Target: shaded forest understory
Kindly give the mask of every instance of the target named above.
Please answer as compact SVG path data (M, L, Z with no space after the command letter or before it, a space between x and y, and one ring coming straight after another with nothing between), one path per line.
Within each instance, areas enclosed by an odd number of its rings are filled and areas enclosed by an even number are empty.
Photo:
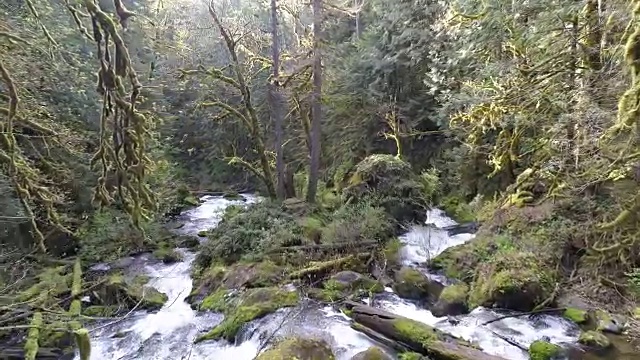
M469 344L404 319L389 318L352 301L390 286L401 296L430 303L438 313L457 315L482 305L526 312L555 309L582 326L581 344L606 352L611 346L607 333L623 334L617 341L640 339L640 127L640 1L602 0L516 2L499 0L321 0L303 1L5 0L0 5L0 340L9 350L1 355L28 359L78 350L82 360L90 358L89 326L94 320L119 317L133 309L157 310L168 300L165 294L143 285L150 279L127 277L124 271L97 273L90 267L147 252L166 264L182 260L175 247L199 249L193 271L194 292L187 298L195 310L224 312L226 321L195 341L233 340L243 324L307 297L340 307L365 329L373 327L386 338L406 345L402 359L477 359L482 354ZM423 222L428 208L439 207L458 222L479 227L474 241L448 249L426 265L458 283L435 291L430 281L398 261L399 237L411 223ZM200 234L207 242L174 234L167 221L211 193L233 199L240 192L258 193L266 200L248 208L228 207L218 228ZM300 348L326 351L322 344L297 344L293 338L260 355L259 360L289 356L316 359ZM530 347L531 359L549 360L560 350L543 340ZM278 286L294 281L297 293L283 293ZM80 299L92 293L100 300L87 306ZM357 272L361 277L344 280L345 272Z

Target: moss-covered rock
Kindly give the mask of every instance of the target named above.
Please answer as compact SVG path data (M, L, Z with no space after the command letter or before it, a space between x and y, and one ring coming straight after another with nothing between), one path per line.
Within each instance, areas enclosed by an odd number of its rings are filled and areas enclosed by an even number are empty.
M256 360L334 360L335 358L328 344L321 340L298 338L289 338L278 342L269 349L258 356Z
M99 294L98 298L102 300L103 304L109 306L111 305L116 306L121 305L128 309L138 305L138 309L154 310L158 310L165 304L168 299L167 295L150 286L146 285L149 279L147 276L139 276L130 279L119 273L109 275L109 276L103 287L96 290Z
M564 312L563 313L563 317L578 324L583 324L588 322L589 320L588 312L584 310L576 308L566 308Z
M188 196L184 197L182 202L186 205L191 206L198 206L200 205L200 201L195 196L191 195L186 195Z
M596 350L603 350L609 348L611 344L610 340L602 332L596 331L590 330L592 331L586 331L580 334L578 341L581 344L587 346Z
M111 317L116 316L120 308L117 306L112 305L110 306L96 305L92 305L82 309L82 314L86 316L93 317Z
M309 290L309 297L325 302L333 302L351 297L361 296L368 296L372 293L378 293L385 290L381 283L369 277L353 271L342 271L337 273L323 283L323 289L313 288Z
M414 352L404 352L400 354L399 353L398 359L401 360L429 360L429 359L421 354Z
M223 321L206 334L196 339L196 343L207 340L224 339L234 343L237 334L244 324L274 312L280 308L293 306L297 305L299 298L298 293L289 291L275 287L261 288L248 289L241 293L234 294L230 292L224 293L220 290L206 298L203 304L212 310L221 311L224 313L225 317Z
M459 280L467 283L471 283L475 276L475 272L481 262L489 260L493 253L494 246L491 239L479 236L472 241L448 248L429 261L428 265L431 270L437 271L442 273L449 278Z
M470 290L469 301L471 307L482 306L489 307L493 306L522 311L529 311L549 298L553 291L553 273L541 263L536 255L529 252L510 250L500 250L487 262L480 264L477 270Z
M236 200L245 200L243 196L237 192L235 191L228 191L223 194L223 198L227 200L235 201Z
M213 264L195 279L194 289L186 300L197 308L197 304L206 297L220 289L235 289L246 288L269 287L277 284L282 280L284 273L284 269L270 261L264 261L253 263L246 262L236 263L227 267L217 264Z
M559 346L543 340L539 340L532 343L529 348L530 360L552 360L561 357L563 353L563 349Z
M417 269L409 267L402 267L395 275L395 281L393 285L393 290L401 297L408 299L416 300L433 301L437 300L444 286L436 281L430 279Z
M597 331L607 332L615 334L620 334L624 331L627 326L627 319L623 316L616 314L611 314L604 310L598 309L593 314L596 325Z
M159 260L166 264L170 264L184 260L182 254L175 249L167 247L162 247L153 251L153 256Z
M467 313L469 310L467 303L467 298L469 289L468 285L462 283L446 286L439 296L438 300L431 311L434 316L440 317L448 315L458 315Z
M458 197L454 196L447 196L440 201L440 206L445 212L448 215L459 223L463 223L472 222L476 220L475 216L469 205Z
M425 220L427 205L424 187L418 175L413 172L411 165L391 155L383 154L376 154L369 156L356 165L352 172L349 182L343 187L342 196L344 201L356 202L365 200L374 202L386 209L389 214L397 220L402 221Z
M377 347L371 347L355 355L350 360L392 360L393 358Z

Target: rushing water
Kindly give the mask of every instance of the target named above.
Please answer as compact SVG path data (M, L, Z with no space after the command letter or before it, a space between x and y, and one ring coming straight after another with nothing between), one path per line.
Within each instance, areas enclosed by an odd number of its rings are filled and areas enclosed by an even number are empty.
M298 335L322 338L330 344L338 360L345 360L375 344L372 340L351 328L347 317L331 308L307 301L297 307L284 309L249 324L241 334L239 344L229 344L223 341L208 341L194 345L193 341L199 334L212 328L222 320L222 315L213 313L198 313L184 301L193 288L189 269L196 255L184 249L179 249L184 255L184 261L170 265L154 262L144 255L132 260L138 266L131 266L131 271L145 272L151 279L149 285L168 295L169 301L156 313L136 312L119 321L95 324L92 331L92 360L141 359L157 360L202 359L219 359L252 360L275 336ZM504 340L505 338L524 347L545 335L556 343L575 342L578 330L570 323L554 316L539 316L534 319L520 318L508 318L483 327L479 324L502 315L487 309L478 308L468 315L457 317L458 323L446 318L436 318L428 311L398 297L389 290L373 299L373 304L387 310L428 324L465 339L477 342L484 351L511 360L527 359L526 352ZM405 245L401 253L405 265L418 266L449 247L461 244L474 238L470 233L451 236L439 228L456 223L437 210L430 211L427 226L416 226L401 238ZM245 194L245 201L231 201L218 197L204 196L202 205L183 214L181 232L194 235L217 225L225 208L232 204L254 203L258 198ZM420 268L428 275L446 283L447 279Z
M476 343L487 353L503 357L510 360L526 360L530 358L523 348L528 348L531 343L547 336L551 342L558 344L575 343L579 334L579 328L573 323L561 317L543 314L532 317L510 317L482 326L486 322L508 314L503 312L499 313L485 308L477 308L467 315L457 316L453 322L447 317L435 317L431 312L388 292L380 300L376 300L376 304L390 312L423 322L456 336ZM400 239L405 245L402 250L403 261L405 265L416 266L431 277L446 284L451 281L440 275L430 273L420 265L450 247L462 244L475 238L473 234L462 234L451 236L439 228L457 224L453 220L445 216L441 210L435 209L428 212L427 226L415 226Z

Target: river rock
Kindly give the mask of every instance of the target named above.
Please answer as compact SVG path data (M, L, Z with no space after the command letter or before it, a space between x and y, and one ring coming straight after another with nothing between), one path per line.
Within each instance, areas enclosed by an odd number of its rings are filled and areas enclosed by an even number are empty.
M258 356L256 360L331 360L335 358L328 344L324 340L308 339L296 337L282 340L278 342L272 347Z
M395 282L393 285L393 290L401 297L413 300L422 300L433 301L437 300L444 286L438 282L430 279L417 269L409 267L402 267L395 275Z
M325 302L332 302L347 298L352 298L358 296L369 296L370 293L377 293L382 292L384 288L381 283L369 277L354 271L342 271L337 273L323 283L323 289L313 288L309 289L309 297Z
M431 311L434 316L439 317L450 315L454 316L464 314L468 312L467 298L469 287L463 283L451 285L446 287L441 293L436 304L432 307Z
M190 295L186 299L193 307L197 308L199 303L207 296L215 292L219 289L234 289L264 287L271 286L277 284L282 280L284 272L282 268L270 261L264 261L255 263L236 263L228 267L215 264L211 266L198 277L194 281L194 289Z
M367 276L361 274L354 271L341 271L332 276L331 279L345 289L350 289L354 290L357 289L368 290L374 292L379 292L383 290L381 284L377 281Z
M577 324L584 324L588 322L589 320L589 316L587 311L581 309L569 307L565 309L563 313L563 317Z
M393 358L387 354L377 347L370 347L370 348L353 356L350 360L393 360Z
M611 343L607 336L598 331L586 331L581 334L578 340L579 343L595 350L603 350L609 348L611 345Z
M241 292L237 291L221 289L206 297L202 302L202 308L215 311L221 312L225 315L223 321L207 333L197 338L196 342L208 340L213 340L224 339L235 344L237 334L246 323L258 319L276 311L281 308L294 306L298 304L299 296L296 291L290 291L277 287L267 287L248 289Z
M615 334L620 334L626 329L627 325L627 319L623 316L615 314L610 314L609 312L602 310L596 310L594 313L594 319L598 330L603 332L607 332Z
M504 250L496 253L489 260L479 265L476 271L475 278L471 286L469 297L470 307L482 306L487 307L497 307L521 311L529 311L550 298L554 288L553 276L548 268L541 263L536 255L532 253L513 250Z
M148 276L137 276L131 279L126 278L121 274L114 274L108 276L103 286L96 289L95 292L101 303L96 305L110 306L121 305L125 305L128 310L137 306L137 309L156 310L160 309L168 300L168 296L154 288L146 285L149 280Z
M553 360L563 358L563 350L561 346L556 345L544 340L537 340L532 343L529 348L530 360Z

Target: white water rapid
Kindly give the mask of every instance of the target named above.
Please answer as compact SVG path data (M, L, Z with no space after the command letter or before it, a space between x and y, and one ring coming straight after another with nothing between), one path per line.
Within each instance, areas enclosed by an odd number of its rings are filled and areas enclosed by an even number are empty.
M182 360L219 359L252 360L273 337L291 334L322 338L330 344L338 360L345 360L375 344L373 340L350 328L349 319L333 309L308 301L295 308L284 309L251 323L241 334L241 340L238 345L207 340L194 346L193 341L199 334L212 328L222 320L222 315L213 313L197 313L184 301L193 288L189 270L196 255L184 249L178 249L184 253L184 261L169 265L151 261L144 255L130 260L143 265L138 269L151 277L150 285L167 294L169 301L156 313L136 312L119 321L115 320L94 324L90 332L92 336L92 360ZM554 343L575 342L578 330L570 323L558 317L541 315L534 319L522 318L508 318L483 327L478 324L502 315L487 309L478 308L470 314L458 317L456 326L446 318L436 318L428 311L400 298L390 291L376 296L373 303L387 310L428 324L465 339L477 342L484 351L511 360L529 359L526 353L502 339L506 338L525 347L535 340L547 335ZM418 266L447 248L471 240L472 234L449 235L439 227L456 224L439 210L429 211L429 220L427 226L416 226L401 238L405 245L402 254L405 265ZM202 198L203 204L181 215L185 225L178 231L193 235L216 226L220 220L225 208L233 204L253 203L258 200L255 196L243 195L246 201L231 201L218 197L206 196ZM444 282L448 280L433 274L427 274Z
M377 299L375 304L388 311L428 324L453 335L477 344L484 352L502 357L509 360L527 360L530 356L521 348L528 348L531 343L547 336L552 343L561 344L576 343L580 329L573 323L561 317L543 314L532 317L509 317L484 326L480 324L508 314L503 312L499 313L485 308L476 308L470 314L456 317L453 323L446 317L436 317L428 310L417 306L411 302L400 298L392 293L386 293L382 299ZM446 284L451 282L442 276L430 273L419 266L450 247L462 244L473 239L474 234L462 234L451 236L441 228L458 224L445 215L443 211L435 209L428 212L427 226L415 226L407 233L400 238L404 245L402 252L404 265L415 266L432 278ZM520 345L515 346L509 342Z

